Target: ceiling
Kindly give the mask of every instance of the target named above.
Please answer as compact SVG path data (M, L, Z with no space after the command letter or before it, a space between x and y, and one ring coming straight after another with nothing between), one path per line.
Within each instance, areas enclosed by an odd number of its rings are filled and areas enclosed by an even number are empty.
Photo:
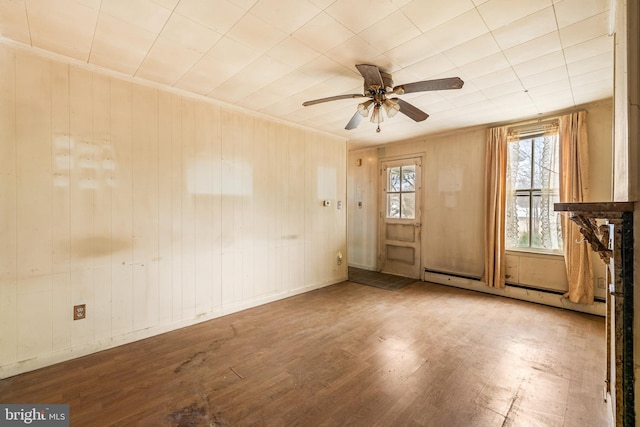
M608 35L610 22L609 0L52 0L4 0L0 2L0 36L5 42L29 45L132 77L184 90L283 120L347 138L352 147L377 145L465 127L530 118L613 96L613 39ZM343 129L361 100L349 99L303 107L304 101L336 95L363 92L362 79L354 64L373 64L392 74L396 85L422 80L458 76L465 81L463 89L406 94L401 97L431 115L424 122L415 122L402 114L385 119L378 134L374 123L364 120L356 130Z

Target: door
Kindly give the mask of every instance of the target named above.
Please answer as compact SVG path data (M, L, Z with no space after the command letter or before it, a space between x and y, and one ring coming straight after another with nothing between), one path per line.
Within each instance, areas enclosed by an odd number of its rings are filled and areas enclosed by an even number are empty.
M420 250L421 246L421 158L410 158L401 160L385 161L381 163L381 184L379 242L379 270L386 273L419 279L421 264Z

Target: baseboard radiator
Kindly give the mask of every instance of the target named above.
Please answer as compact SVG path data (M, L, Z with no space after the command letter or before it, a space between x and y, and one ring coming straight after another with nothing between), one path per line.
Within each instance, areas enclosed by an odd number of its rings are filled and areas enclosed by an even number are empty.
M592 305L571 303L568 299L564 298L560 292L532 289L513 284L508 284L503 288L494 288L486 286L480 278L452 273L425 269L423 281L430 282L470 290L526 301L600 316L604 317L606 314L606 304L601 301L597 301Z

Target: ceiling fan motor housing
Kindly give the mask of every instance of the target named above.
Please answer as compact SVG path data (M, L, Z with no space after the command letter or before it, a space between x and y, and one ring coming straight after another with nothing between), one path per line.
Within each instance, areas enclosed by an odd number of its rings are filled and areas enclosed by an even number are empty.
M387 92L393 90L394 84L393 85L392 75L388 73L384 72L381 71L380 73L384 87L380 89L377 85L375 86L376 90L382 89L382 92ZM364 93L366 94L370 93L370 92L373 88L372 86L368 86L366 81L365 80L364 87Z
M388 91L392 90L394 86L391 74L384 72L381 71L380 74L382 78L383 83L385 87L383 88L387 91Z

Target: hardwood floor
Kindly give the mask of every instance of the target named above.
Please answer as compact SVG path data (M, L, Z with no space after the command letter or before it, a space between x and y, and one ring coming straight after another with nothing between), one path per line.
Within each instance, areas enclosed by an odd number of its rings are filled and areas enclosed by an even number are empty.
M69 403L72 426L171 426L338 426L609 426L606 406L602 398L605 365L604 318L432 284L418 282L394 292L346 282L43 369L0 381L0 403Z

